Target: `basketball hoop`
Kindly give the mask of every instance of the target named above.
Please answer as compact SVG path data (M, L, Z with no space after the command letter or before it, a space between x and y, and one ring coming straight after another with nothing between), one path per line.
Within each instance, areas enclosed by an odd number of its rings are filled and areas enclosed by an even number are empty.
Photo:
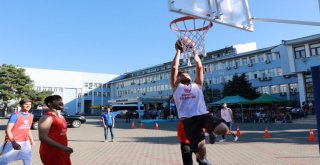
M213 25L213 23L209 21L193 17L194 16L183 16L185 17L178 18L170 22L170 29L174 31L176 34L179 40L181 41L183 49L184 61L187 62L188 66L191 66L190 58L192 57L192 51L194 51L198 54L203 56L206 57L205 45L204 43L206 35L208 31ZM190 48L190 44L187 44L182 40L186 38L190 39L194 44L194 47Z

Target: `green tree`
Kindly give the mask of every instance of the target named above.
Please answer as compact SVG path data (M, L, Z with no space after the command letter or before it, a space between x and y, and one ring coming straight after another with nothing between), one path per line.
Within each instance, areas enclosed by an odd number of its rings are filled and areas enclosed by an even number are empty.
M39 101L43 101L43 98L47 96L48 92L36 92L33 88L33 82L30 77L25 74L25 69L16 67L13 65L10 65L4 64L0 66L0 97L2 101L3 108L1 109L3 116L4 116L8 109L8 105L11 100L18 102L21 98L25 98L36 99L36 104L38 100ZM15 107L18 104L14 104Z
M29 96L32 101L32 105L34 109L35 107L35 110L38 106L42 106L44 103L44 99L48 96L52 95L53 92L51 91L43 91L39 92L35 91Z
M227 82L224 86L223 92L223 96L230 96L239 95L245 98L249 99L253 99L261 95L259 94L256 90L256 88L252 87L252 85L246 78L245 74L241 74L239 77L237 74L235 74L232 80Z

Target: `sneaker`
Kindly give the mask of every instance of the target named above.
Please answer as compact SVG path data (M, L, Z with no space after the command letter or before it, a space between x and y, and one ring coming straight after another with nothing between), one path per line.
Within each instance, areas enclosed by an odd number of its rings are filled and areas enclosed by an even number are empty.
M210 144L214 144L216 140L216 135L212 134L214 133L209 133L209 139L208 140Z
M236 142L238 140L238 136L235 136L233 141Z
M108 143L108 140L105 140L104 143Z
M113 140L112 138L111 142L115 142L114 138Z
M204 159L202 160L198 158L195 160L197 161L199 165L213 165L206 159Z
M226 140L227 139L222 139L218 142L225 142Z

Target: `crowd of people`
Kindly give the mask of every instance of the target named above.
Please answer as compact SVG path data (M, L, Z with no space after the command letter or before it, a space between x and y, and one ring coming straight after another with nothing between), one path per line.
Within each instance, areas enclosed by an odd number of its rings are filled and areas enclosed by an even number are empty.
M314 115L315 113L315 108L314 103L313 105L311 101L311 104L305 104L301 107L300 107L296 105L292 107L282 107L278 106L266 107L261 107L263 106L258 107L242 108L244 109L242 110L238 108L237 109L234 114L236 122L255 123L291 123L293 120L307 117L309 115ZM242 116L242 112L243 110L243 115Z

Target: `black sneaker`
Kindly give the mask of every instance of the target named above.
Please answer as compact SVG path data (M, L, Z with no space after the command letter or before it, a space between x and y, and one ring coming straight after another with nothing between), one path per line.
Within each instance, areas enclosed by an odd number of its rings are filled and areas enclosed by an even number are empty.
M196 161L197 161L199 165L212 165L207 159L203 159L203 160L197 158Z
M214 144L216 140L216 134L215 136L212 132L207 134L209 134L209 139L208 140L210 144Z

